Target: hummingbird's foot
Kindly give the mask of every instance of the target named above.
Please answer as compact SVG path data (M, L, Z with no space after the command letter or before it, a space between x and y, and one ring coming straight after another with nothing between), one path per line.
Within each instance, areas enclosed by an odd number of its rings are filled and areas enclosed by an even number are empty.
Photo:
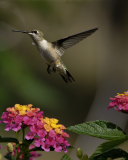
M47 71L50 75L51 74L50 65L48 65Z
M53 72L56 72L56 65L54 65L53 68Z

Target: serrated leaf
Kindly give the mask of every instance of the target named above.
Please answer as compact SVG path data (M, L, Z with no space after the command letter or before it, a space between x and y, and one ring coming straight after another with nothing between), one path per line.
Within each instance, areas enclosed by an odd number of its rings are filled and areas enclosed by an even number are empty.
M71 158L66 154L60 159L63 160L71 160Z
M105 142L98 146L94 153L93 153L89 159L90 160L96 159L97 160L96 158L102 156L104 153L104 155L110 152L116 148L114 147L116 147L128 140L128 139L127 135L125 138L117 139Z
M0 142L13 142L17 144L20 142L15 138L7 137L1 137L0 135Z
M114 124L110 122L98 120L94 121L91 121L86 123L80 124L66 128L70 131L72 131L78 134L83 134L91 136L100 138L108 140L111 140L125 137L126 135L126 134L121 128Z

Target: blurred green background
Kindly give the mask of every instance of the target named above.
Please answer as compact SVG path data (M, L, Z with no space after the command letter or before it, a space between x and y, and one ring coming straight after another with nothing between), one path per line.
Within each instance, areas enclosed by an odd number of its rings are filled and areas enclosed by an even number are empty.
M8 107L12 107L15 103L22 104L32 104L44 111L44 116L59 119L59 123L63 124L67 127L73 125L84 122L93 102L95 96L100 87L104 84L105 88L100 100L103 101L102 96L106 99L106 103L103 107L104 111L109 103L109 98L119 92L127 91L128 77L127 72L128 50L127 40L128 38L128 5L127 0L77 0L16 0L12 0L8 1L4 0L0 0L0 115ZM33 29L40 29L44 34L44 38L51 42L55 41L64 37L78 33L96 27L100 29L89 37L66 51L62 58L69 71L76 81L75 83L67 85L57 73L49 75L47 72L47 66L39 54L35 46L32 45L32 41L29 36L25 34L12 32L13 29L29 31ZM48 153L43 153L43 159L50 159L54 155L55 159L60 159L64 153L56 153L52 152ZM69 142L73 145L77 137L77 134L70 133L70 138ZM14 132L1 132L2 136L14 135ZM110 92L109 97L105 95L106 92ZM5 153L4 148L0 152Z

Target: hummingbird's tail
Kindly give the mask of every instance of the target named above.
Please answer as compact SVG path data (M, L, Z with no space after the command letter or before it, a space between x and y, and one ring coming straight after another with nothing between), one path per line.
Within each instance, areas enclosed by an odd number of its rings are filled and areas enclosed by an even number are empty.
M65 74L60 73L61 76L66 83L71 83L76 81L74 79L69 72L65 69Z

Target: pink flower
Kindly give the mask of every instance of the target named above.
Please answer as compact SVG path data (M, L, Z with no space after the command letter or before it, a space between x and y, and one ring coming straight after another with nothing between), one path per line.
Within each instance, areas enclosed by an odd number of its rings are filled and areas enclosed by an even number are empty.
M125 92L122 94L117 93L117 95L113 98L109 98L113 101L109 103L109 107L107 107L107 110L111 108L113 108L120 112L128 113L128 91L126 92Z
M35 112L31 111L28 111L27 114L30 118L31 117L35 115Z
M68 143L68 140L64 140L63 144L64 142L64 145L69 146L71 145Z
M55 131L54 130L50 130L49 133L50 138L51 137L55 137L56 135Z
M63 143L64 142L64 138L62 136L58 135L57 134L56 139L59 143Z
M46 139L46 143L52 146L55 144L55 138L48 136Z
M13 118L11 117L8 117L4 118L3 122L6 123L12 123L13 122Z
M1 115L1 119L7 118L9 113L7 112L3 112L2 117Z
M32 139L30 140L34 139L35 135L36 134L32 132L28 132L28 134L24 137L28 140L29 140Z
M37 113L36 112L35 117L39 118L42 118L43 116L43 111L41 111Z
M35 141L34 145L37 147L39 147L44 144L45 138L36 138Z
M66 145L62 145L62 148L65 153L67 153L67 146Z
M62 136L69 138L69 136L65 131L64 133L63 131Z
M31 125L37 124L37 120L39 120L35 117L33 117L32 120Z
M37 126L34 125L30 126L31 133L32 132L37 133L39 129Z
M11 112L13 113L9 113L9 116L12 117L16 117L17 113L15 112Z
M19 123L14 123L16 124L12 124L12 130L16 132L20 130L21 129L21 125L23 124Z
M44 127L44 123L40 122L42 121L37 121L37 125L39 128L43 128Z
M42 129L41 130L39 129L37 133L38 136L41 137L45 137L47 134L46 130Z
M61 147L59 142L56 142L53 147L55 148L53 149L57 152L61 152L62 148L63 147Z
M27 125L30 125L32 122L32 118L28 117L29 116L24 116L23 119L23 123Z
M49 144L45 142L45 144L44 142L42 146L41 144L41 147L44 151L49 152L50 150L50 145Z
M15 123L21 123L23 121L23 117L19 115L18 114L15 118Z
M5 125L5 130L8 131L12 128L12 124L9 124Z

